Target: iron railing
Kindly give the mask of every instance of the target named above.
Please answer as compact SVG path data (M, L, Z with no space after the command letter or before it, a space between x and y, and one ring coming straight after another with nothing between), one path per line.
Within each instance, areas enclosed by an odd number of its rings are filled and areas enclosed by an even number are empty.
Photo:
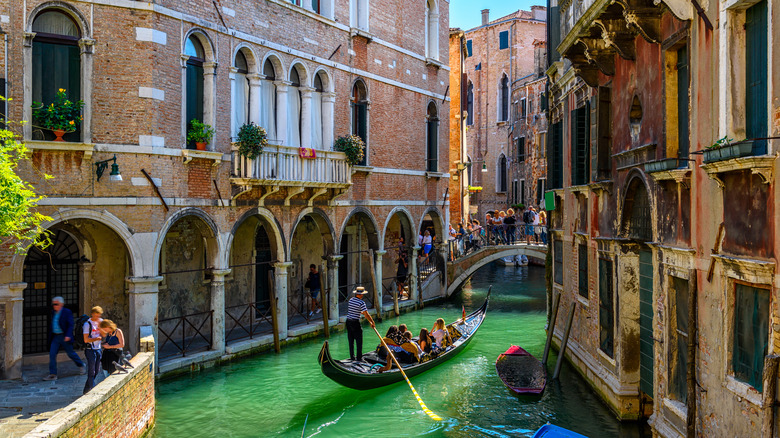
M543 225L534 225L518 224L514 226L504 224L500 225L490 225L462 236L455 240L448 241L448 261L454 261L486 247L517 245L529 243L532 244L547 245L548 233L547 226ZM532 229L533 233L527 234L528 227Z
M249 159L239 154L236 145L232 149L233 177L254 180L260 183L278 183L282 182L297 185L320 187L347 186L351 184L351 169L343 152L316 150L317 158L301 158L299 148L279 145L268 145L256 159Z
M252 339L257 336L273 333L273 315L271 299L263 301L253 302L234 306L226 307L225 311L226 332L225 337L227 343L234 342L248 338Z
M196 313L171 318L159 319L158 324L158 331L161 342L158 350L161 360L167 358L180 355L183 357L194 352L205 351L212 349L213 331L213 310Z

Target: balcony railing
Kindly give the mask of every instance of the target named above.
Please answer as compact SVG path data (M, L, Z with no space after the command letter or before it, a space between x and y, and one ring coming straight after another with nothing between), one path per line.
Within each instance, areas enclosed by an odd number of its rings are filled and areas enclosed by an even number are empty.
M343 152L317 150L315 159L302 158L299 154L299 148L286 146L270 145L265 148L260 156L255 159L249 159L239 154L235 146L232 152L233 176L234 182L244 185L263 185L267 184L289 186L346 188L351 184L351 169Z

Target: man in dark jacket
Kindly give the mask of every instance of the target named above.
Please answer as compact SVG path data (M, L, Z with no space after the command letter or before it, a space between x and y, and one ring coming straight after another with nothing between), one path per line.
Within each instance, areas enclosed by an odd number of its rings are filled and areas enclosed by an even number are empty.
M79 368L79 374L83 375L86 371L85 365L73 348L74 319L71 311L64 307L64 298L60 297L56 297L52 299L52 321L50 329L51 345L50 350L49 375L42 380L50 381L57 379L57 358L60 348L64 348L67 354Z

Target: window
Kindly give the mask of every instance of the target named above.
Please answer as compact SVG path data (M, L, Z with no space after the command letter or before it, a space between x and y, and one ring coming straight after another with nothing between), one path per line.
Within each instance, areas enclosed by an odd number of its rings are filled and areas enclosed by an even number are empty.
M762 0L746 10L745 25L746 38L745 42L746 60L746 98L745 103L746 137L750 139L767 137L768 130L767 75L768 42L767 33L768 26L767 13L767 0ZM753 143L753 155L762 155L767 153L767 140L758 140Z
M507 160L505 155L501 154L499 158L497 163L497 167L496 178L497 178L496 185L496 193L505 193L507 190Z
M324 131L325 125L330 122L324 119L323 102L323 94L325 90L323 81L324 73L320 72L315 75L313 84L314 86L314 91L312 92L311 105L311 111L312 123L311 132L312 136L311 143L311 147L315 149L323 149L325 130Z
M439 14L435 0L427 0L425 10L425 53L427 58L438 60L439 56Z
M249 80L247 76L249 72L247 59L243 51L239 50L236 54L233 66L235 70L231 83L232 87L232 97L231 104L232 108L231 127L231 137L235 140L241 127L249 121L249 112L250 90Z
M321 5L319 0L311 0L311 4L312 10L313 11L319 14L321 13Z
M186 62L186 122L188 131L192 121L196 120L207 123L204 119L204 72L205 52L203 46L198 38L194 35L190 35L185 42L185 54L188 58ZM187 149L195 149L195 143L190 141L187 145Z
M519 105L520 109L519 110L519 114L520 118L526 118L527 115L526 110L526 99L524 98L519 101Z
M689 281L675 277L670 277L671 284L669 301L670 305L674 305L674 309L670 309L671 319L670 323L669 366L669 397L686 404L687 398L687 371L688 367L689 319Z
M609 358L614 358L614 319L613 276L612 278L613 263L611 260L603 259L599 259L599 304L600 348Z
M549 153L551 186L552 189L559 189L563 187L563 122L557 122L552 125L552 134L550 146L550 155Z
M589 164L590 160L589 153L590 132L589 125L589 104L576 109L571 112L571 124L572 130L571 149L571 184L574 186L587 184L589 179Z
M267 135L270 140L277 141L277 133L276 126L277 122L276 105L277 99L276 94L277 94L275 82L276 80L276 72L271 58L267 58L263 67L263 73L261 82L260 117L260 126L266 129Z
M769 323L769 290L754 287L742 284L735 284L735 295L732 361L734 377L749 384L761 393L763 382L763 366L768 347Z
M607 87L599 87L598 92L598 115L597 128L598 132L597 149L597 179L600 181L611 179L611 168L612 164L611 151L612 144L611 129L612 125L611 116L611 89Z
M541 178L537 180L536 193L536 204L542 207L543 203L544 196L545 190L546 180L545 178Z
M499 122L508 120L509 106L509 82L508 77L504 74L502 78L500 83L499 96Z
M507 31L501 31L499 34L499 49L501 50L509 48L509 32Z
M65 89L68 100L75 101L81 100L81 55L78 43L81 37L81 32L78 26L67 14L54 10L45 10L36 16L33 22L32 31L36 33L32 46L32 100L47 105L53 102L57 93L60 88ZM77 142L81 140L81 132L79 128L74 132L64 134L64 140ZM36 130L36 136L41 135L44 140L52 140L56 137L50 130Z
M526 191L526 187L525 180L521 180L520 183L520 189L519 200L521 204L525 205L526 198L525 195ZM515 197L517 201L517 194Z
M677 74L677 89L678 93L677 97L678 141L678 158L688 158L690 150L689 129L689 75L687 46L684 46L677 51L677 62L676 66Z
M289 80L291 84L288 88L287 97L287 141L287 146L297 147L301 147L301 95L300 91L301 83L299 66L293 66L290 72Z
M430 102L428 105L426 123L427 145L427 166L426 170L430 172L438 172L438 136L439 120L436 106L434 102Z
M524 162L526 154L525 149L525 137L521 137L516 140L517 142L517 161L520 162Z
M516 179L512 181L512 196L511 201L513 204L518 202L518 182Z
M467 125L474 125L474 90L473 83L469 82L467 89Z
M547 132L542 132L538 134L537 141L537 148L538 156L542 158L542 160L546 159L547 137Z
M357 80L353 86L351 101L352 134L361 137L366 144L366 148L363 159L359 164L364 166L367 164L368 150L368 105L367 90L365 84L362 80Z
M369 0L350 0L350 26L361 30L368 31L369 29Z
M466 44L467 50L467 57L471 57L473 54L473 45L472 40L467 40Z
M554 263L553 268L554 278L554 282L558 284L563 285L563 242L559 239L555 239L553 242L553 257Z
M588 252L587 245L583 244L579 244L578 249L578 286L579 294L587 300L589 296L588 283Z

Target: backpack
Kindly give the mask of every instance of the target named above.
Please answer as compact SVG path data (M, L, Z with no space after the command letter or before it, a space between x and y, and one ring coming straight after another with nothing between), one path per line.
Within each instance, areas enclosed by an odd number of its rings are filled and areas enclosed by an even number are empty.
M527 211L523 213L523 219L524 223L529 224L533 221L532 220L530 217L530 211Z
M77 318L74 323L73 334L73 340L74 348L79 349L84 349L86 345L84 341L83 330L84 324L91 318L85 314Z

